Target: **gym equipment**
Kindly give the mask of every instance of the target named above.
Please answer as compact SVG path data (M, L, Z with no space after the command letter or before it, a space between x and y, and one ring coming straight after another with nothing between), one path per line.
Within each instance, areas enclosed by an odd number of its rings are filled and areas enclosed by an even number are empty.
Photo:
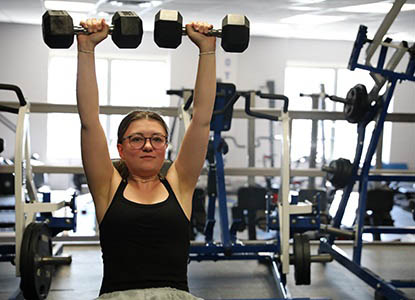
M366 206L366 212L371 211L372 214L366 213L364 220L364 225L375 226L394 226L394 221L390 213L393 208L394 204L394 191L384 188L376 188L378 189L369 190L367 191ZM381 239L381 234L376 232L373 235L373 239L380 241Z
M208 167L207 193L208 197L206 224L204 231L205 238L204 242L192 242L189 253L189 261L198 261L211 260L215 261L226 260L256 260L270 264L272 269L277 288L278 299L289 299L285 288L286 278L290 264L294 264L297 270L298 284L309 284L307 280L307 269L312 261L325 262L332 260L329 254L310 256L308 239L302 234L306 231L320 229L319 216L320 198L316 197L316 203L312 204L308 202L298 204L294 198L289 202L289 133L288 98L282 95L270 94L264 94L258 91L236 91L236 87L232 84L226 83L217 83L217 91L213 115L210 126L212 134L206 159ZM233 222L229 224L225 185L223 156L227 151L220 133L231 129L233 106L240 97L245 98L245 113L251 116L276 121L283 121L283 159L281 171L282 182L277 203L274 195L261 189L257 193L251 189L240 191L246 197L241 197L241 206L232 207ZM264 223L267 230L275 230L275 238L270 240L238 240L237 232L244 229L245 225L242 210L242 206L265 209ZM251 110L250 104L255 96L267 99L283 100L284 104L281 117ZM218 210L221 240L216 242L213 238L214 227L216 223L215 216L216 206ZM299 237L296 246L295 253L290 254L289 243L292 234L298 233ZM182 118L186 121L190 116ZM251 195L245 195L248 191ZM304 273L301 278L300 272Z
M366 88L363 84L358 84L349 90L345 99L335 96L325 96L334 101L344 103L344 112L346 120L351 123L357 123L361 121L369 110L371 106L368 94Z
M216 30L213 29L208 32L208 35L219 37L221 38L221 45L224 50L228 52L241 52L245 51L249 44L250 32L250 23L246 16L231 14L227 14L222 21L222 30ZM180 13L174 10L161 10L155 15L154 36L154 41L159 47L166 48L177 48L181 43L182 39L182 35L187 35L185 27L183 27L183 19Z
M44 223L30 223L25 230L23 236L20 257L21 262L20 266L21 278L20 288L23 292L25 299L31 299L35 300L46 299L51 285L52 277L54 270L54 266L64 264L71 264L71 256L56 257L52 256L52 236L48 226Z
M383 175L369 175L372 159L382 132L388 109L396 84L404 80L415 81L415 57L414 52L415 46L408 47L407 42L402 42L394 51L385 67L384 66L390 44L390 39L386 39L386 44L381 41L399 12L405 1L396 0L390 11L385 17L374 38L370 40L367 37L367 26L360 25L348 65L349 70L362 69L369 71L375 83L368 96L371 102L370 107L361 120L357 121L357 130L358 134L356 146L356 151L351 170L350 178L343 190L342 197L333 220L333 232L329 232L328 239L321 239L319 253L328 253L337 261L374 289L376 299L411 299L400 288L415 288L415 280L385 280L370 270L361 265L361 258L363 242L362 237L363 233L397 233L404 234L415 233L415 228L402 228L383 226L365 226L366 211L369 181L382 181L389 182L393 181L414 182L415 176ZM359 200L355 225L350 231L354 240L352 258L350 259L339 249L334 244L335 235L334 230L341 232L340 226L347 204L350 195L356 182L358 182ZM363 152L366 125L375 119L376 121L361 169L359 169ZM406 53L409 53L409 61L405 72L396 72L395 68ZM370 43L366 49L366 56L364 64L358 62L362 48L366 43ZM381 45L377 63L373 67L370 61L376 50ZM379 92L386 83L386 92L380 96ZM352 98L361 97L362 89L360 92L356 91Z
M311 120L312 125L311 128L311 141L310 154L308 158L308 164L309 168L316 168L317 164L316 162L317 158L317 149L320 142L321 148L322 146L321 160L324 165L326 162L325 146L326 140L325 136L324 121L322 120ZM325 100L326 96L324 84L320 84L320 92L318 93L307 94L301 93L298 95L301 97L310 97L312 100L312 109L319 109L324 110L326 109ZM315 189L315 177L308 177L308 189ZM321 139L318 139L318 132L321 128ZM321 186L325 187L325 180L321 181Z
M256 226L259 220L257 220L257 211L265 211L266 207L266 197L267 189L260 187L250 186L248 187L242 187L238 189L237 194L237 205L232 208L237 214L239 211L246 212L246 221L244 222L248 227L248 240L256 240Z
M15 245L0 245L0 261L9 261L16 265L16 275L21 277L21 286L26 299L44 299L48 293L51 279L50 265L67 264L71 263L70 257L52 257L50 238L63 230L76 230L76 207L75 203L76 193L69 202L61 201L52 203L47 201L47 197L43 196L43 201L39 201L32 171L30 147L30 130L29 121L30 103L26 101L20 88L14 85L0 84L0 90L9 90L15 92L19 101L19 108L9 107L0 107L0 111L13 113L17 114L16 137L13 172L15 185L14 190L15 203L14 207L15 211ZM62 218L52 217L51 212L58 210L67 206L71 207L73 216ZM44 223L34 223L43 219ZM15 294L20 295L20 290Z
M349 159L340 158L330 162L329 166L323 166L322 169L323 171L327 172L326 179L337 189L342 189L352 180L352 176L353 166Z
M294 262L294 273L295 281L297 285L310 285L311 279L311 262L310 245L308 236L302 234L296 233L293 237L293 248L294 256L293 254Z
M52 49L65 48L69 48L73 43L75 34L88 34L87 30L80 26L74 26L72 18L66 11L60 10L47 10L42 17L42 30L44 42ZM118 11L113 15L112 22L109 29L109 34L111 34L113 42L120 48L136 48L141 44L143 32L142 21L138 15L132 11Z

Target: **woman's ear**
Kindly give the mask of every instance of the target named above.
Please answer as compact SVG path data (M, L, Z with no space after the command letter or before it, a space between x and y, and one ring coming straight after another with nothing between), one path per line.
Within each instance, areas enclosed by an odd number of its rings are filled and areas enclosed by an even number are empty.
M118 148L119 155L122 160L124 160L124 147L123 145L118 143L117 146L117 150Z

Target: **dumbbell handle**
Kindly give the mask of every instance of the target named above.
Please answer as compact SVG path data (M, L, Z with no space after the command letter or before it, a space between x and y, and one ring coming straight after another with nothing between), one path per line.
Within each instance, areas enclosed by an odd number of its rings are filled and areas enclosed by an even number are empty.
M74 26L74 33L77 34L90 34L92 33L88 32L89 31L81 26ZM113 25L109 25L109 34L113 34L112 33L114 29L114 26Z
M213 36L221 38L222 36L222 30L218 29L213 29L209 30L206 34L208 36ZM182 34L183 36L187 35L187 32L186 27L182 27Z

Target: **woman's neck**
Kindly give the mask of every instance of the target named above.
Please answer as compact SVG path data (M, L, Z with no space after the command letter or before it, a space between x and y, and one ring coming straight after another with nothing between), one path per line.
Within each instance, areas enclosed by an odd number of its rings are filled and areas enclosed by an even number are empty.
M144 176L130 175L130 177L129 179L136 183L146 183L156 181L159 179L159 175L157 173L156 175L148 176Z

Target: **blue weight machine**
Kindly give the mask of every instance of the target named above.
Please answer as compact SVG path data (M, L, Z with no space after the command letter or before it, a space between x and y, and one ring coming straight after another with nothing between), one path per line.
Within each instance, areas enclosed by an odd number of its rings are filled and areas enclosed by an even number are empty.
M368 93L370 105L362 119L357 122L357 141L356 152L352 166L351 173L344 188L341 200L333 221L333 227L339 229L351 193L355 184L359 182L359 201L355 228L349 232L354 239L353 256L350 260L334 243L335 235L330 233L327 239L323 238L320 244L320 252L330 254L338 262L375 289L375 299L410 299L398 288L415 288L415 280L385 280L376 274L361 265L362 245L363 247L362 237L363 233L388 233L415 234L415 227L401 228L386 226L365 226L365 221L368 186L369 181L396 181L415 182L415 175L385 175L369 174L373 157L380 138L390 102L397 83L406 80L415 81L414 73L415 69L415 43L410 48L405 40L396 46L389 37L381 41L402 6L404 1L396 1L391 10L380 27L373 40L367 39L367 26L360 25L348 65L349 70L361 69L369 71L375 82L373 89ZM362 166L359 170L363 153L364 139L368 123L374 120L376 123L365 156ZM409 61L405 72L396 72L395 68L406 53L409 53ZM377 64L372 66L370 61L379 44L381 45ZM365 44L369 44L366 50L366 58L364 64L358 62L361 51ZM385 63L388 51L391 47L396 49L385 67ZM383 95L379 96L379 91L386 84L386 90Z

